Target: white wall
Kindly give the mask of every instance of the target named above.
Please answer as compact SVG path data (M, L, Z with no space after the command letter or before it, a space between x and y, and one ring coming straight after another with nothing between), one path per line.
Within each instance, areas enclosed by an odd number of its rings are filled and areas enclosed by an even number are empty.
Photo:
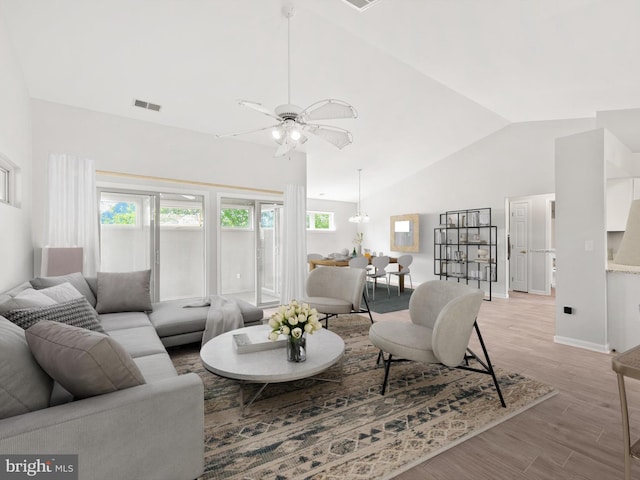
M493 223L498 226L499 257L498 282L492 287L499 296L506 296L505 273L505 198L512 197L554 193L555 189L554 176L555 138L594 128L594 119L575 119L570 120L519 123L510 125L385 190L363 199L372 221L363 227L365 236L364 247L377 251L382 250L396 255L400 252L390 252L389 235L389 219L391 215L420 213L421 252L414 255L414 262L411 268L414 284L433 279L433 230L439 222L438 215L448 210L492 207ZM402 158L387 160L398 164L398 168L402 168Z
M607 344L606 273L607 258L606 251L605 199L606 193L606 161L614 149L610 145L618 141L603 129L596 129L558 139L556 143L556 222L557 236L556 241L557 277L556 310L556 342L607 352L609 348ZM572 314L564 314L564 306L573 308Z
M0 15L0 152L20 169L17 186L19 207L0 204L0 250L2 257L0 272L0 291L4 291L30 278L33 270L33 247L31 223L32 188L31 181L32 176L31 145L31 121L29 97L22 73L11 49L8 35L2 18Z
M353 241L358 231L358 225L348 222L349 217L355 215L357 207L355 203L335 201L312 199L307 199L307 211L325 211L334 212L334 219L336 226L336 231L315 231L311 230L307 231L307 253L319 253L325 255L340 251L346 248L351 251L354 246Z
M291 157L273 158L274 148L226 139L217 139L213 136L38 100L33 100L33 162L36 173L33 180L35 208L33 212L34 237L37 247L43 243L43 228L46 211L46 172L49 153L65 153L93 159L98 170L167 178L190 182L199 182L217 185L167 183L150 180L130 180L100 176L102 186L107 181L128 183L133 188L151 185L163 191L189 191L195 194L204 194L208 200L205 208L209 239L206 251L208 293L216 293L218 276L217 253L217 193L236 194L281 198L286 183L306 184L306 156L296 151Z

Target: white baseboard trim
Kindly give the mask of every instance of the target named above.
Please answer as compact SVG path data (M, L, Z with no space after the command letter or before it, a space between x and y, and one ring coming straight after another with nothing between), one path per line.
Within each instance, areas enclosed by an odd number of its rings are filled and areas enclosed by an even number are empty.
M609 344L598 344L567 337L558 336L554 336L554 342L563 345L585 349L593 351L600 353L610 354L610 348Z
M504 299L508 299L509 298L508 294L502 293L500 293L492 292L492 297L493 297ZM489 293L487 292L486 292L487 294Z

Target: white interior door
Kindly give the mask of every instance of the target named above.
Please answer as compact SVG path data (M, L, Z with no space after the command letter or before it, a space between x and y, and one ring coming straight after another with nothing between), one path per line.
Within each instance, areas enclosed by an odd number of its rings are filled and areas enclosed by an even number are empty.
M529 202L514 202L510 203L510 230L511 246L510 269L510 288L517 291L528 292L528 248Z

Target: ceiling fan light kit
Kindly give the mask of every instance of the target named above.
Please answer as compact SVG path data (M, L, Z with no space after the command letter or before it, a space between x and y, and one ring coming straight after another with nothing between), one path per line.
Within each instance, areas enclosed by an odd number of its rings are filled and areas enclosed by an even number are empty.
M355 108L346 102L334 99L326 99L318 101L303 109L291 103L290 95L291 89L290 20L293 15L293 8L290 4L282 8L283 15L287 20L288 70L287 74L288 88L288 96L287 103L278 106L272 111L257 102L242 100L237 101L242 106L247 107L272 118L279 122L274 125L250 131L216 136L219 137L238 136L257 132L270 130L274 140L280 145L276 151L275 156L281 156L285 155L307 141L306 133L320 138L340 149L352 143L354 139L350 131L340 127L307 122L311 121L343 119L348 118L357 118L357 112Z

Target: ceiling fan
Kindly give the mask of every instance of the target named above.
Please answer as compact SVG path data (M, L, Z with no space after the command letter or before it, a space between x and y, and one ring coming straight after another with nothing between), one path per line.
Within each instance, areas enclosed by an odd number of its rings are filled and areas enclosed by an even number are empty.
M273 138L279 145L274 156L283 156L308 140L307 135L314 135L330 143L339 149L351 144L353 140L352 134L348 130L338 127L309 122L334 119L357 118L357 112L354 107L344 101L333 99L326 99L318 101L303 109L291 103L291 59L290 20L293 15L293 6L285 6L282 10L283 15L287 18L288 74L288 96L287 103L276 107L273 111L256 102L244 100L238 100L239 105L250 108L278 121L278 123L266 127L243 132L223 135L217 135L217 137L233 137L257 132L270 130Z

